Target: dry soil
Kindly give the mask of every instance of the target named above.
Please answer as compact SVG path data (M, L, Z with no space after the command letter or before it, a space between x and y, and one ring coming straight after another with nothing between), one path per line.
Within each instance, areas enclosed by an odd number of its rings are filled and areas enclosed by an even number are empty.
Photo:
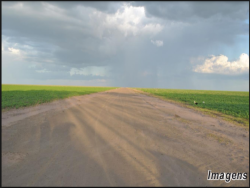
M232 181L228 184L223 181L207 181L208 170L215 172L245 172L249 175L249 130L225 121L219 118L212 117L159 99L141 94L127 88L121 88L113 90L82 96L73 97L27 108L11 110L2 113L2 186L249 186L249 177L245 181Z

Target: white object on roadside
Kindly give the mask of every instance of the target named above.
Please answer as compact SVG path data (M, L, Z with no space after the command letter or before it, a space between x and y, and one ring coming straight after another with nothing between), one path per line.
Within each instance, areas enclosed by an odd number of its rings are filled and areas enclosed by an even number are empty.
M205 101L202 102L205 103Z

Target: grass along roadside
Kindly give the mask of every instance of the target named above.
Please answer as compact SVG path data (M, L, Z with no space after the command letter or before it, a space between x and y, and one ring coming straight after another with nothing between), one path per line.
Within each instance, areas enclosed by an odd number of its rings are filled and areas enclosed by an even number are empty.
M249 92L242 92L220 91L213 91L191 90L184 90L162 89L152 89L136 88L132 88L134 91L142 93L147 95L156 97L166 101L180 105L184 107L190 108L208 115L215 117L220 117L228 121L233 122L237 124L242 126L249 127ZM194 104L194 100L198 102L198 106ZM201 103L204 101L206 103Z
M10 109L30 106L53 101L53 100L62 99L74 96L84 95L99 92L106 91L111 89L115 89L117 87L92 87L70 86L55 86L33 85L18 85L2 84L2 112Z

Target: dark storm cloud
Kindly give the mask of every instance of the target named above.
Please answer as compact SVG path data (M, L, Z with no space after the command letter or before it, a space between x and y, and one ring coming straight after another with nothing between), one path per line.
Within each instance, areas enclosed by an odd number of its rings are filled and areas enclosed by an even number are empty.
M20 53L18 57L23 64L21 77L43 80L64 79L72 80L111 79L110 84L117 86L144 87L163 87L180 88L184 87L191 88L203 87L203 83L210 83L209 88L219 89L222 85L216 84L216 80L226 81L233 80L239 84L241 80L246 80L246 76L215 76L210 74L194 73L190 59L201 56L206 58L210 55L224 55L238 58L241 54L228 54L228 49L244 49L238 37L243 36L249 37L249 25L244 21L248 18L249 10L249 2L79 2L2 2L2 44L5 51L9 48L18 49ZM89 66L101 67L109 65L110 69L105 77L92 75L85 76L81 75L69 75L72 68L84 68ZM6 55L5 59L14 65L21 66L13 59ZM151 41L159 41L163 43L160 47ZM249 45L245 41L244 45L249 49ZM244 83L242 88L249 88ZM225 89L231 90L229 85ZM10 65L7 70L11 71ZM26 68L32 66L34 68Z
M79 6L89 7L94 8L100 11L108 13L115 13L119 7L123 2L122 1L118 2L114 1L95 1L63 1L59 2L49 2L54 5L62 8L65 9L73 8Z
M221 19L226 18L232 19L247 20L249 13L249 2L241 2L235 1L229 2L225 1L209 2L204 1L200 2L177 2L179 1L174 2L168 1L170 2L153 2L147 1L149 2L132 2L136 6L144 6L146 10L147 16L154 16L166 19L178 21L193 21L196 17L197 19L202 18L208 18L216 16Z

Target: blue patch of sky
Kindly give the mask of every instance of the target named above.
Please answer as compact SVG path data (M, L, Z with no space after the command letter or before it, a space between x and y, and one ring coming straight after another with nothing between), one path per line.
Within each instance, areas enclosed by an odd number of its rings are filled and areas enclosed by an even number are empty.
M237 43L236 44L232 46L224 45L218 45L217 48L212 49L210 53L212 54L210 55L224 55L228 57L228 61L233 61L238 60L241 54L244 53L249 55L249 35L238 35L238 37L236 39Z

